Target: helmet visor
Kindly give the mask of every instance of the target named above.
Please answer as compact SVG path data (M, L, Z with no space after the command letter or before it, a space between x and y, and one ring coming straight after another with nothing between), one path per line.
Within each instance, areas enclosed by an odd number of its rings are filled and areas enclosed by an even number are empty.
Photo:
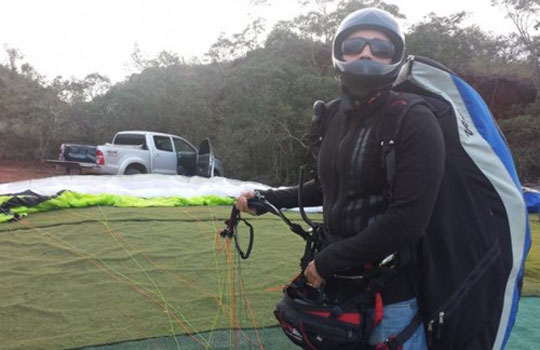
M371 52L373 55L382 58L387 58L392 59L395 54L395 47L393 43L389 41L377 38L368 39L360 37L351 37L353 38L348 38L343 41L341 49L342 55L356 55L361 54L367 44L370 46Z

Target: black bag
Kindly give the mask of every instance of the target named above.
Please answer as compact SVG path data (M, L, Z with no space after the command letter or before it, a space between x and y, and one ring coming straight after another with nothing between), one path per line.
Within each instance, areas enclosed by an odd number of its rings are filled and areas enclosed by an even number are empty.
M341 349L367 349L367 341L368 333L374 327L366 324L366 300L357 299L352 303L330 303L328 297L324 293L324 289L316 289L306 284L301 275L284 288L282 300L277 305L274 314L280 323L283 331L292 342L305 349L318 349L322 350ZM379 308L382 309L382 302Z
M402 268L398 254L393 254L377 265L366 264L361 271L347 271L343 275L335 276L322 288L316 289L307 284L302 273L283 289L283 299L277 304L274 314L278 320L285 334L296 344L305 349L316 350L352 349L357 350L388 350L399 349L412 335L421 323L421 318L418 313L409 324L399 333L374 346L367 343L373 330L383 320L383 302L380 292L388 282L397 276ZM407 260L403 263L407 264L411 261Z

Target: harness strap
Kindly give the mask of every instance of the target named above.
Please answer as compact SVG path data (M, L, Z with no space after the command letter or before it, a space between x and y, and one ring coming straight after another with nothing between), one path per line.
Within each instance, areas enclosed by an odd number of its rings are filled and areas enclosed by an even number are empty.
M385 169L386 175L386 196L390 201L393 196L393 189L396 170L396 155L395 148L403 119L412 108L421 104L428 105L422 98L416 97L411 97L404 94L398 94L382 114L377 136L382 149L381 156L381 167Z
M372 327L373 329L379 325L383 318L384 314L384 309L383 305L382 296L380 292L377 292L375 295L374 316L373 323Z
M401 350L404 344L415 332L422 322L422 319L420 313L417 313L411 321L408 326L395 336L391 336L389 337L381 343L376 345L371 348L374 350Z

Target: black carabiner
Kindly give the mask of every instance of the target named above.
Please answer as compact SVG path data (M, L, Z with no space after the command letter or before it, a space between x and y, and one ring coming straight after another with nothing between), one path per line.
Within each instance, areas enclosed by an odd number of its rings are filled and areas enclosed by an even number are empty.
M235 243L235 247L237 251L242 259L247 259L250 255L253 247L254 233L253 227L247 220L240 218L240 211L233 204L233 207L229 219L225 221L227 227L220 232L220 236L223 238L234 238ZM249 229L249 241L247 249L245 252L242 250L238 242L238 232L237 228L240 221L242 221Z

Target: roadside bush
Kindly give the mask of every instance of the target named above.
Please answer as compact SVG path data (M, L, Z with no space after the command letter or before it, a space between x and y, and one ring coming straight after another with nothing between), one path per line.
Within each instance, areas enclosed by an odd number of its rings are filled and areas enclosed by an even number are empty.
M512 152L519 176L522 183L531 183L536 184L540 183L540 100L523 108L521 115L513 118L499 121L500 127L506 138Z

